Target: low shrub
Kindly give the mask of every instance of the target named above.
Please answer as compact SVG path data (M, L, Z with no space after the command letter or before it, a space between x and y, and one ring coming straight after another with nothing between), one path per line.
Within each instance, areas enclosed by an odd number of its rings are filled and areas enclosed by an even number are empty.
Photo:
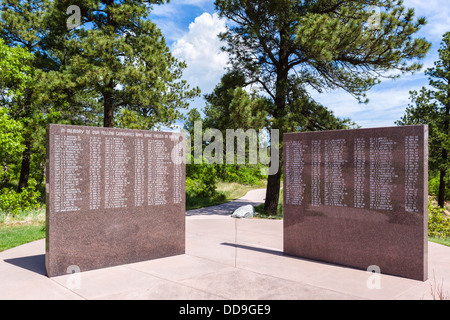
M428 235L429 237L445 239L450 239L450 217L446 216L443 209L439 207L434 205L430 201L428 204L428 210L429 214L428 221Z
M34 181L30 179L28 187L24 188L21 193L17 193L14 189L3 188L0 192L0 211L2 211L12 215L16 215L24 210L37 209L40 205L39 199L40 195L40 192L36 190Z
M221 171L223 171L222 176L223 181L228 182L236 182L241 184L252 185L258 184L262 179L267 178L262 173L263 166L258 164L256 165L242 165L238 166L234 165L228 165L222 165Z
M209 197L213 196L216 192L216 177L217 173L215 165L211 165L207 164L199 165L191 164L186 166L186 195L189 197Z

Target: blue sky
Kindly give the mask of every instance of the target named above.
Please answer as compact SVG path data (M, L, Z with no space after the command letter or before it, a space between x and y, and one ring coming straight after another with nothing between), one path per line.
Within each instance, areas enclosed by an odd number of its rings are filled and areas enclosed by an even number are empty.
M414 8L417 16L425 16L429 22L416 36L424 37L432 43L432 47L426 58L422 62L425 68L413 75L405 75L395 80L386 80L366 93L370 100L369 104L360 104L348 93L341 91L335 91L324 93L310 92L313 98L327 107L340 117L349 117L359 125L366 128L371 127L393 126L395 121L401 118L409 102L409 90L417 90L428 85L428 78L423 73L426 68L432 67L438 56L437 52L444 33L450 30L450 5L448 0L403 0L406 8ZM168 4L154 7L151 18L161 29L174 56L187 62L188 66L184 73L184 77L192 86L199 86L202 91L202 95L211 92L226 71L227 61L227 55L219 49L223 44L217 39L217 34L225 30L226 21L220 19L215 11L213 0L173 0ZM206 102L200 97L191 103L191 107L201 110Z

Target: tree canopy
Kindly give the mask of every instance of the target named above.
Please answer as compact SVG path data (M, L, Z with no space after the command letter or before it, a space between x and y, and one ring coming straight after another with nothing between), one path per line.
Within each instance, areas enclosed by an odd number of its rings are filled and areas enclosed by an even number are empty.
M424 57L431 45L425 39L412 37L426 22L425 18L414 19L414 10L405 8L401 0L319 0L313 1L291 0L216 0L215 5L220 15L232 21L227 31L221 35L221 39L226 42L225 50L229 53L233 68L243 73L247 83L258 85L272 101L272 107L267 110L272 120L271 127L281 130L280 135L288 129L289 114L293 113L291 101L292 96L307 96L308 88L313 88L320 92L340 88L345 90L361 101L365 99L364 93L378 83L381 78L394 78L406 72L414 72L422 67L416 60ZM269 176L266 196L265 209L273 213L277 211L281 172ZM369 8L380 7L379 26L375 27L370 22L374 14Z
M148 129L159 123L170 124L180 117L179 109L188 107L187 100L199 94L198 88L190 89L188 84L181 77L186 64L178 61L172 56L160 30L149 18L152 6L166 2L161 0L143 1L133 0L124 2L87 0L79 1L56 0L52 9L52 22L50 26L55 35L64 35L56 46L65 50L60 53L61 66L57 72L63 80L62 87L76 88L79 92L89 90L95 93L103 107L103 126L108 127L114 126L114 116L122 109L132 110L146 119ZM80 26L67 31L66 23L69 16L65 10L71 5L78 5L81 10Z
M45 125L58 117L60 121L72 124L115 126L148 129L161 125L170 125L181 116L180 109L187 108L189 100L199 94L199 88L191 88L181 77L186 64L173 58L160 30L149 18L152 7L166 2L159 0L102 1L92 0L29 0L2 0L0 8L0 38L10 47L29 54L16 61L13 55L2 57L2 63L10 65L10 68L2 68L2 95L8 94L8 114L12 119L21 121L24 125L24 143L18 187L19 192L28 185L30 170L37 165L32 163L34 157L43 176L43 164L45 160ZM12 83L16 80L9 77L14 68L26 69L27 81L22 81L20 86ZM69 8L80 8L79 23L72 25L73 12Z
M439 51L439 60L435 61L435 66L426 70L425 74L429 76L429 84L431 89L424 87L419 92L415 91L411 91L411 103L406 110L405 115L396 123L400 125L428 124L429 128L429 159L430 169L439 171L439 180L438 203L440 207L444 207L447 175L448 169L450 165L450 161L449 157L450 153L450 31L444 35Z

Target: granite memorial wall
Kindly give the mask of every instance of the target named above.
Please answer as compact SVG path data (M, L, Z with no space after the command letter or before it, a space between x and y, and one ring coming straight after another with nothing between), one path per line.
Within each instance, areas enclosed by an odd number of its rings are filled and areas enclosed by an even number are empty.
M74 266L84 271L185 253L185 168L182 146L185 142L185 134L175 133L60 125L50 125L47 132L47 164L46 173L47 207L46 226L46 270L49 277L65 274Z
M428 278L427 261L427 196L428 146L426 126L404 126L396 127L284 134L284 250L285 254L364 269L375 266L383 273L424 281Z

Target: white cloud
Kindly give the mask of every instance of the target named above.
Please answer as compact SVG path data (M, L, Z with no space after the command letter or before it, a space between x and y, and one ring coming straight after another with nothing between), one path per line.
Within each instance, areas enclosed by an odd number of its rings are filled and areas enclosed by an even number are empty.
M228 60L228 55L220 49L223 45L217 35L226 30L225 20L219 18L217 14L210 14L206 12L196 18L189 26L189 31L174 43L172 47L172 53L178 59L186 62L188 66L184 73L184 78L193 86L199 86L203 94L211 92L225 72Z
M311 92L313 98L335 112L338 117L349 117L358 124L363 127L378 127L391 126L395 125L395 121L400 119L404 115L406 107L410 103L409 96L409 91L414 90L420 91L421 87L428 85L428 77L423 73L426 69L434 66L434 62L439 58L437 52L444 33L450 30L450 7L447 0L431 0L427 1L419 0L404 0L404 6L407 8L414 8L416 17L426 17L428 22L414 37L424 37L431 42L433 46L425 59L421 61L423 68L414 75L405 75L396 80L386 80L367 92L367 96L371 101L367 104L360 104L349 94L341 90L320 94L315 92Z
M199 6L197 7L202 7L212 2L210 1L212 0L178 0L177 2L181 4L190 5Z
M347 117L354 121L359 125L366 128L371 127L379 127L394 126L396 121L400 119L404 115L406 107L410 102L409 98L410 96L409 91L414 90L419 91L423 85L426 85L426 76L418 74L416 75L406 76L399 79L386 81L380 84L367 92L367 97L370 100L368 104L361 104L351 95L343 90L339 90L328 93L323 93L311 92L312 98L319 102L334 112L337 117Z
M423 33L428 40L435 41L440 41L442 37L445 32L450 31L449 24L450 26L450 8L448 5L448 0L431 0L427 1L419 0L405 0L404 3L405 7L410 8L414 8L416 16L419 17L423 16L426 17L428 22L426 26L423 27Z
M156 6L153 12L155 19L169 41L173 55L180 60L186 61L188 66L183 76L191 86L199 86L204 94L211 92L225 73L228 59L227 54L221 51L220 47L224 45L216 35L226 30L226 22L214 12L212 0L173 0L168 5ZM351 95L342 91L320 94L312 93L313 97L332 110L340 117L349 117L363 127L390 126L403 115L406 107L409 102L409 90L418 90L428 84L428 79L423 73L437 58L437 50L443 34L450 29L450 7L447 0L404 0L404 6L408 8L416 8L416 17L426 16L428 23L413 37L424 37L433 44L431 51L422 62L425 67L414 76L406 75L395 81L385 81L368 92L369 104L359 104ZM200 108L204 107L204 100L197 99L190 105ZM189 29L185 28L190 21Z

